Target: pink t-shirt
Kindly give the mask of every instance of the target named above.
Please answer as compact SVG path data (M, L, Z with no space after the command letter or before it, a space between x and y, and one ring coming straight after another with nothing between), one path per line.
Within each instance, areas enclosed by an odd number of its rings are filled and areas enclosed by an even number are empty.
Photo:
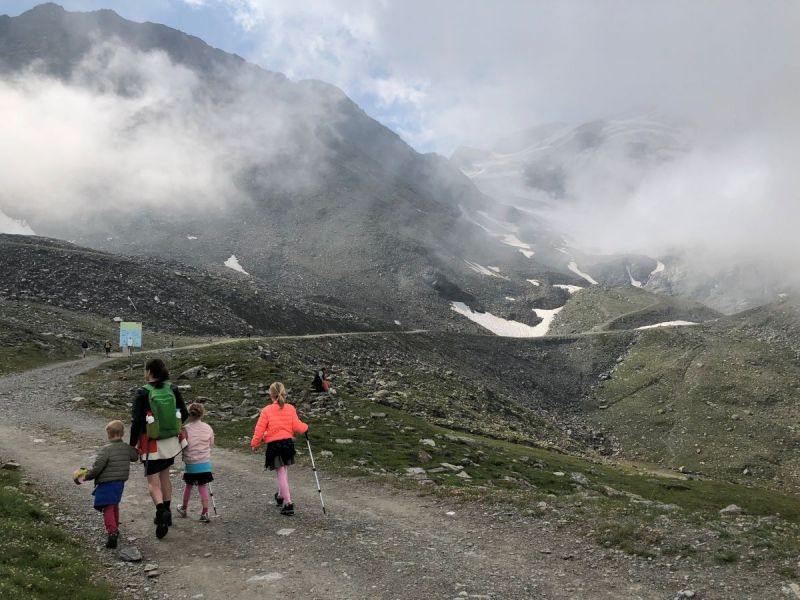
M184 463L191 464L205 463L210 461L211 448L214 443L214 433L212 428L207 424L201 421L190 421L185 422L183 428L187 435L188 446L183 451L183 459Z

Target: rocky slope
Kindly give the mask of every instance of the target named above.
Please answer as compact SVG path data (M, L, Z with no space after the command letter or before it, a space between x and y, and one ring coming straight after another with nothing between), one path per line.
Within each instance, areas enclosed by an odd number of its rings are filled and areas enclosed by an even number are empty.
M37 234L73 240L85 246L123 253L168 257L207 268L220 268L234 254L245 272L278 285L293 297L320 298L376 319L410 326L472 328L457 318L434 285L444 280L487 303L503 299L496 280L476 271L474 265L498 267L521 288L527 278L538 278L553 270L570 279L573 275L563 264L554 269L523 256L515 245L486 231L460 208L486 203L471 181L440 156L417 154L395 134L370 118L337 88L317 81L294 82L203 44L201 40L161 25L129 22L109 10L75 14L48 3L14 18L0 17L0 76L13 89L30 69L37 74L37 85L56 85L116 108L110 124L114 147L151 143L176 122L186 127L169 135L187 146L177 152L198 152L198 161L208 158L207 186L183 180L178 167L163 175L172 182L165 190L140 179L124 184L96 164L73 174L79 186L54 192L57 211L42 208L45 200L36 188L23 186L15 192L28 200L15 199L13 217L25 219ZM175 79L168 92L161 90L158 76ZM144 160L143 171L157 173L164 167ZM203 167L191 168L192 181ZM166 95L153 100L154 89Z
M336 307L295 300L280 289L271 289L259 281L234 273L213 273L178 263L154 258L124 257L84 248L65 242L29 236L0 235L0 299L43 304L97 317L107 322L118 317L124 320L143 321L148 329L175 333L228 335L241 336L254 333L298 333L368 329L372 326L360 317Z

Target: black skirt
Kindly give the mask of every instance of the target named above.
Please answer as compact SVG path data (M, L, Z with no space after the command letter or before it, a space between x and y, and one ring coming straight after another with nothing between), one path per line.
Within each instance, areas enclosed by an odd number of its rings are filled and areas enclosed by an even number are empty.
M274 441L267 444L265 458L265 469L273 470L280 467L294 464L294 457L296 453L293 439L287 439Z
M168 458L170 459L165 459L145 460L145 475L147 476L156 474L174 465L174 458Z
M185 483L193 485L202 485L207 484L213 481L213 474L210 472L203 472L199 473L183 473L183 479Z

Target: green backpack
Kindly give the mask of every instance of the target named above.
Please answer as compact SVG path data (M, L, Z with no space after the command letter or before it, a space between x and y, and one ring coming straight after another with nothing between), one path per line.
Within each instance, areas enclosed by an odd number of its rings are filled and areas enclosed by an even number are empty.
M181 428L181 421L177 414L176 398L173 392L169 381L164 381L162 387L157 388L150 384L143 386L148 392L148 402L155 422L146 424L146 434L149 439L159 440L178 436Z

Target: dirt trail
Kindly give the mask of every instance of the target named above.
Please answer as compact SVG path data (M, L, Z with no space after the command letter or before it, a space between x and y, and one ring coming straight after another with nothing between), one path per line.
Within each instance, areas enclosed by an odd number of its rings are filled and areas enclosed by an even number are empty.
M216 449L213 458L217 479L214 488L220 514L208 526L197 522L198 499L194 497L189 520L178 519L164 541L155 540L152 509L140 466L134 467L121 509L123 539L133 538L145 557L142 565L119 565L112 550L98 549L97 558L118 573L119 582L134 597L225 599L260 597L323 599L502 598L581 598L670 599L683 589L702 591L702 598L766 598L754 576L703 572L689 562L675 565L629 557L594 545L588 532L560 522L560 514L550 511L542 518L527 517L515 511L487 505L457 505L370 483L326 475L321 478L329 516L322 516L311 469L293 466L289 478L298 512L293 518L281 517L272 504L273 478L263 471L263 456ZM73 486L69 475L76 467L89 464L91 455L102 440L104 420L93 414L63 408L62 402L80 394L69 378L103 362L98 358L54 365L0 379L0 402L4 415L0 428L0 457L18 460L39 489L52 498L56 513L68 524L83 532L94 548L103 538L101 517L92 510L88 486ZM144 577L143 563L157 563L160 575L155 582Z

